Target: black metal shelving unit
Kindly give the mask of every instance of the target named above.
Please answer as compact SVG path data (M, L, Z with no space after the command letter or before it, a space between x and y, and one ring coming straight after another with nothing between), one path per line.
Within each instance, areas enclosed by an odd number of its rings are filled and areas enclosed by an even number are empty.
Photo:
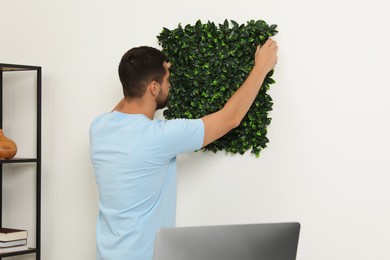
M2 226L3 204L2 190L3 184L3 164L33 164L36 168L36 230L35 234L36 238L36 244L35 248L30 248L27 250L0 254L0 259L7 257L28 254L35 254L37 260L41 260L41 125L42 83L42 71L41 67L37 66L10 64L6 64L0 63L0 130L3 126L3 73L12 73L20 71L36 71L37 78L36 85L37 101L36 99L37 110L36 121L37 125L36 142L36 157L32 158L15 158L3 160L0 160L0 226Z

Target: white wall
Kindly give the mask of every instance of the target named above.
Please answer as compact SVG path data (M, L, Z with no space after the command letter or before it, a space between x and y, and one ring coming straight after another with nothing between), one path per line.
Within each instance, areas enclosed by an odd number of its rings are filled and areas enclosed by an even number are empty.
M28 1L2 0L0 10L0 62L39 65L43 67L43 220L42 255L44 260L95 259L94 229L97 204L96 188L89 156L88 127L94 116L111 109L122 96L116 71L120 56L131 47L142 45L158 46L156 37L163 27L174 28L179 24L193 23L197 20L221 22L226 18L242 23L252 19L261 19L278 25L279 60L274 77L277 82L270 91L275 103L271 116L273 120L269 128L269 146L258 159L248 154L241 156L207 153L184 154L178 158L179 175L177 224L181 226L261 222L300 221L302 225L298 256L299 260L355 259L390 259L389 244L390 220L390 170L389 155L390 139L389 100L390 21L384 0L272 1L243 0L233 3L224 0L183 2L178 0L163 1L43 0ZM7 119L5 129L21 148L25 142L22 138L29 122ZM5 113L9 119L20 112L18 93L12 92ZM31 185L18 173L6 177L8 182L18 183L19 190L28 190ZM9 187L4 198L6 206L21 203L18 193ZM18 223L18 217L8 214L4 222L9 225ZM25 256L14 259L33 259ZM6 82L13 82L7 75Z

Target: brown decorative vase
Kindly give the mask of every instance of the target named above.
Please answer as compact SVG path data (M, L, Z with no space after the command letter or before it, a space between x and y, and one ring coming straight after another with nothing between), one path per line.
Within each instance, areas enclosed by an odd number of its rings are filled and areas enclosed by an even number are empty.
M2 129L0 129L0 159L10 159L14 157L16 155L17 151L17 146L15 142L5 136Z

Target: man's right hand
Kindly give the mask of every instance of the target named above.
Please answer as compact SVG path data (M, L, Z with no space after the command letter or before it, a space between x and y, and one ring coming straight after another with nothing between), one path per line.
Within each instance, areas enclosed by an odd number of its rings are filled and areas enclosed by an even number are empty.
M255 55L255 64L253 70L259 71L267 73L274 68L277 62L278 56L277 58L277 53L278 47L277 42L270 38L261 46L262 47L258 46L257 47Z

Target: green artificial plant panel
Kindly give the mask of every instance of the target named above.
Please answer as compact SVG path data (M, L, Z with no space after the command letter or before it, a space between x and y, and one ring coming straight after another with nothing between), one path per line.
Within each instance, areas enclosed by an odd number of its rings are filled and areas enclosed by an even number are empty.
M189 24L183 27L179 24L177 28L171 30L164 28L157 38L165 53L172 64L170 79L172 85L167 109L163 112L166 119L181 118L194 119L218 111L242 84L254 65L254 56L257 45L262 45L271 36L277 34L276 25L268 25L264 20L250 21L241 25L234 21L226 20L217 26L214 22L203 23L199 20L193 25ZM272 99L267 93L269 86L275 82L272 78L273 70L268 73L252 106L243 120L240 126L232 130L226 135L203 148L205 150L216 152L222 150L234 154L243 154L249 150L258 157L261 150L266 147L269 141L267 137L267 127L270 123L271 119L268 114L272 109L273 103Z

